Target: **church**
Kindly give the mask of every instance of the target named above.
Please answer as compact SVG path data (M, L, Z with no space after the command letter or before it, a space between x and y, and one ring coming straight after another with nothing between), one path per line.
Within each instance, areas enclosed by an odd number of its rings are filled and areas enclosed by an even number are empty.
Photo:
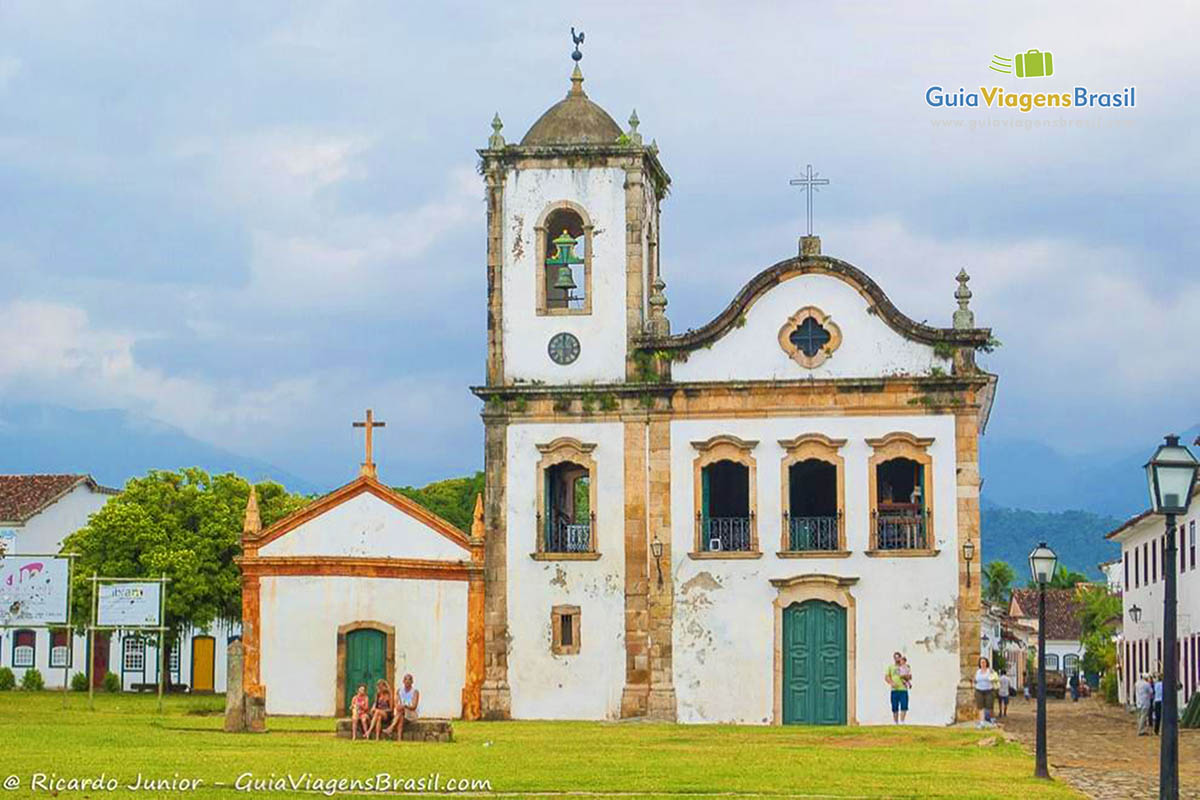
M589 97L577 62L565 98L551 106L515 144L505 140L499 114L481 157L487 208L487 381L472 389L482 401L485 433L483 717L497 719L654 719L696 723L869 724L892 722L884 672L895 650L907 655L915 676L910 723L947 724L970 713L970 684L979 650L980 581L970 573L980 536L978 442L990 413L997 377L978 368L975 355L992 344L990 329L975 326L965 271L959 273L951 327L920 324L897 309L864 269L823 253L818 236L801 236L796 252L754 274L716 319L693 331L671 332L660 248L660 209L671 183L654 142L644 142L635 112L625 130Z
M975 326L966 271L959 272L951 327L932 327L904 315L862 268L824 254L811 228L794 253L753 275L716 319L693 331L671 332L660 249L660 210L671 182L654 142L644 142L635 113L626 130L589 97L577 62L566 96L547 110L517 143L506 142L499 114L480 157L486 195L487 350L485 383L471 389L483 403L485 490L469 534L434 516L378 481L371 455L372 416L366 418L367 459L357 479L264 530L251 497L243 540L244 694L272 714L345 714L355 685L415 673L425 715L488 719L664 720L694 723L878 725L892 720L884 672L896 650L908 656L914 682L910 723L947 724L968 715L980 633L979 520L978 442L991 409L997 378L976 366L976 352L992 347L991 330ZM821 182L810 170L801 182L810 189Z

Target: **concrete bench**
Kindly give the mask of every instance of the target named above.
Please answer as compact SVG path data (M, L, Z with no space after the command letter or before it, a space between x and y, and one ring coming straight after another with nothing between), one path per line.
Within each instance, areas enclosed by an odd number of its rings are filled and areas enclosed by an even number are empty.
M417 720L405 722L403 728L403 741L449 742L453 741L453 728L450 720L441 718L421 718ZM338 738L351 738L351 720L347 718L337 719L336 734ZM393 734L387 738L395 738Z

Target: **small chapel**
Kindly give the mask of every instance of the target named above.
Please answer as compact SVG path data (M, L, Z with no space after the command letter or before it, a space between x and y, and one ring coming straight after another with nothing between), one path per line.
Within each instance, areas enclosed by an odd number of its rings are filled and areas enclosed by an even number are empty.
M811 228L793 251L751 277L717 318L695 330L671 331L660 238L660 210L671 184L655 141L645 142L635 111L624 129L585 92L578 47L567 90L515 143L506 141L498 113L481 160L487 207L487 380L472 390L482 401L485 433L483 717L494 718L609 720L638 717L694 723L875 724L892 721L883 674L895 650L906 654L914 674L913 723L947 724L970 712L970 682L979 650L980 581L969 572L980 534L978 442L989 417L997 378L976 365L976 352L992 347L991 331L975 325L966 271L960 272L950 327L933 327L905 316L864 269L824 253ZM800 183L810 189L823 181L810 171Z

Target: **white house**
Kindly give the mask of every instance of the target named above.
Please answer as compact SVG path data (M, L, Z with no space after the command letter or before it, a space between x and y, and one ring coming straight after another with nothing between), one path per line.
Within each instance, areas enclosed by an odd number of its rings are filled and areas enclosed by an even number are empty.
M1168 565L1166 555L1165 517L1148 511L1136 516L1105 536L1121 545L1120 572L1123 609L1123 635L1118 644L1118 658L1121 671L1121 696L1128 704L1133 702L1133 686L1139 673L1160 672L1162 664L1163 600L1165 570L1171 569L1177 572L1177 628L1180 663L1181 703L1186 703L1200 687L1200 578L1197 569L1197 520L1200 516L1199 490L1193 497L1189 514L1180 520L1176 539L1177 557Z
M22 474L18 475L0 475L0 555L48 555L58 553L65 538L86 524L90 515L101 508L118 491L100 485L87 474ZM19 679L26 669L35 668L40 671L47 686L62 687L64 679L64 669L72 671L87 661L86 639L77 636L70 642L66 631L43 628L0 629L0 666L11 667Z
M87 474L23 475L0 475L0 552L15 555L60 553L64 539L87 524L88 518L119 491L100 485ZM22 629L0 629L0 665L12 668L19 679L26 669L38 668L47 687L58 688L76 672L88 673L89 645L87 636L78 634L69 638L65 630L30 628ZM225 691L225 654L228 641L241 634L237 624L215 623L204 630L186 630L168 657L170 682L200 692ZM93 683L100 686L106 673L117 674L125 691L157 685L159 657L155 640L131 631L97 632L90 660Z
M473 389L484 402L486 486L486 608L483 713L488 718L612 719L643 716L690 722L854 724L892 721L882 676L894 650L907 653L920 687L910 721L946 725L971 701L968 681L979 651L979 580L967 583L963 544L979 546L978 441L990 413L996 378L975 365L975 352L990 347L990 330L975 327L966 272L960 272L952 327L933 327L905 316L863 269L822 253L818 236L804 236L799 251L754 275L715 320L693 331L670 333L660 239L660 209L670 183L654 143L645 144L634 114L626 131L586 95L577 66L566 97L543 114L516 145L505 142L498 115L488 147L480 151L487 198L488 345L486 383Z
M1068 677L1081 674L1084 647L1082 641L1082 623L1079 617L1079 606L1074 589L1054 589L1046 589L1046 670L1062 672ZM1013 589L1011 596L1009 614L1014 622L1034 631L1029 640L1032 650L1036 652L1038 621L1038 589Z

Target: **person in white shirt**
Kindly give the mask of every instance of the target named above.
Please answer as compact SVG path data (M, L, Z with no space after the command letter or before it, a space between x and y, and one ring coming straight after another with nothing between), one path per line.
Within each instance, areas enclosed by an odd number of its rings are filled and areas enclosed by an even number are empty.
M997 677L995 672L991 669L989 660L985 657L980 657L974 678L974 692L975 704L979 714L977 726L981 728L993 724L986 720L991 707L993 692Z
M1006 718L1009 701L1012 689L1011 681L1007 674L1006 670L1002 669L999 676L997 693L998 701L998 718Z
M1151 707L1153 701L1154 691L1152 686L1147 679L1148 675L1144 673L1139 676L1134 688L1135 703L1138 713L1138 719L1137 734L1140 736L1149 734Z

